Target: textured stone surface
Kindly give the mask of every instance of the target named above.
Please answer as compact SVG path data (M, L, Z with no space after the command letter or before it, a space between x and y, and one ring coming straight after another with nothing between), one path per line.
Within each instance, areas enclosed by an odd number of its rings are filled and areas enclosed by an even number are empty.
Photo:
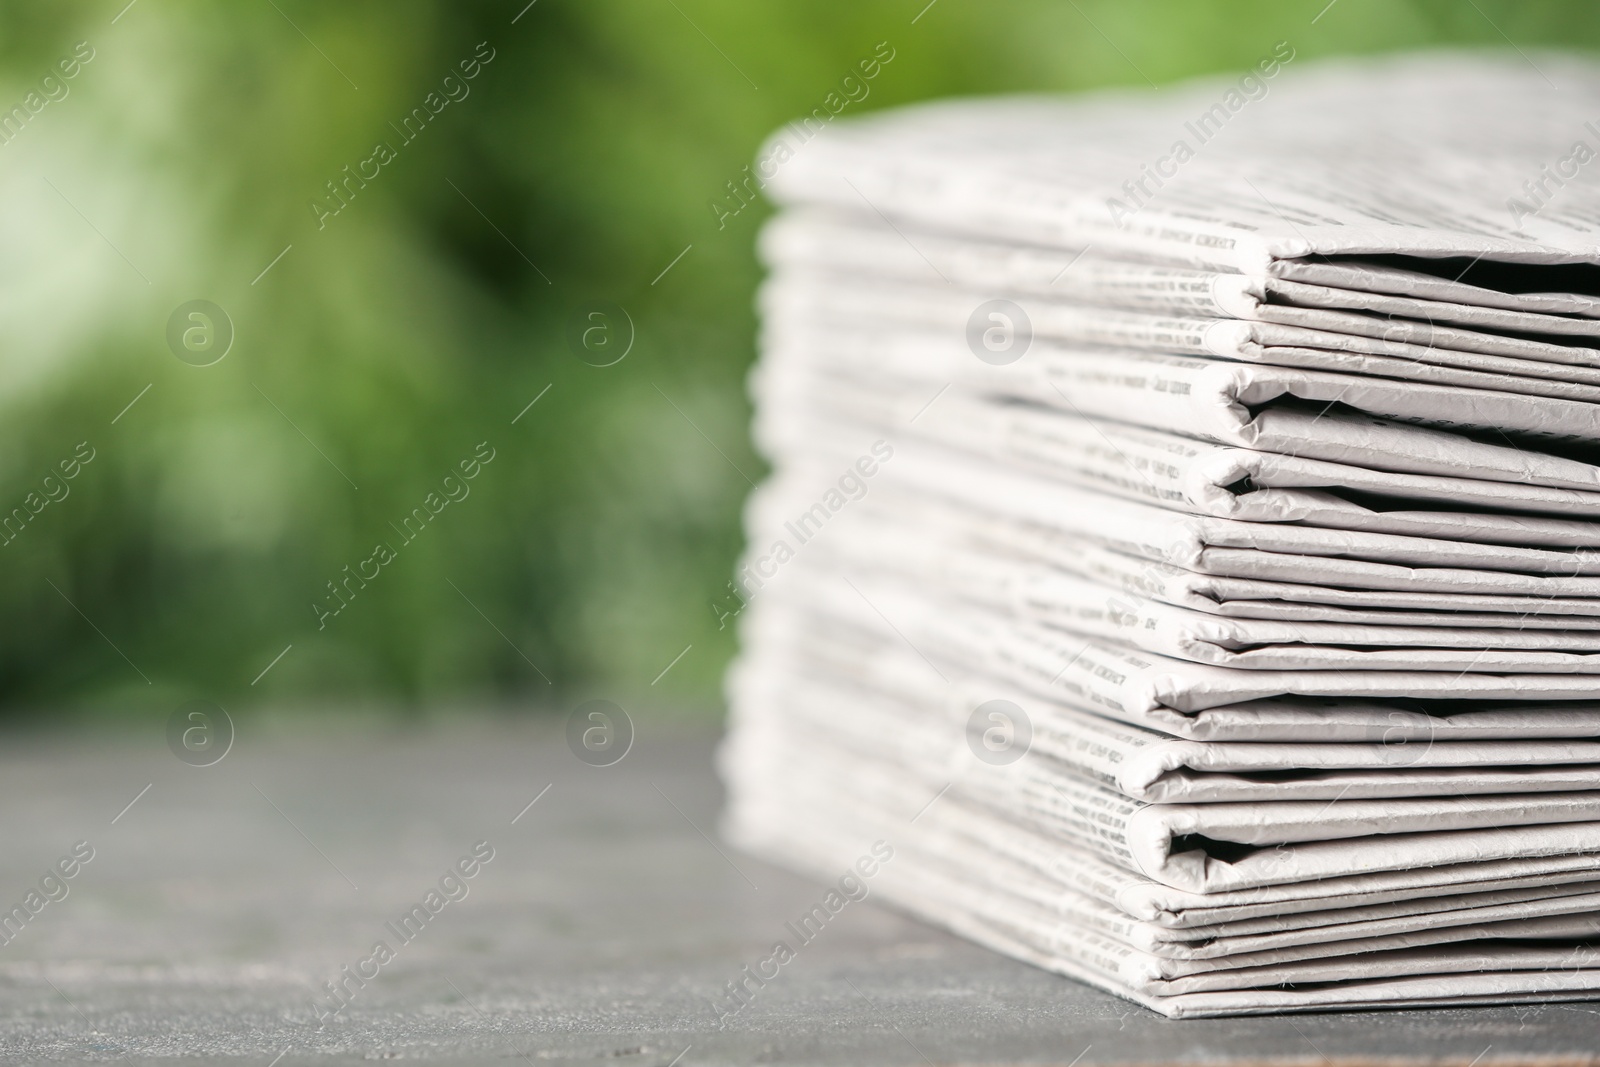
M746 1009L719 1026L709 1003L741 967L764 956L787 922L819 899L820 887L714 844L719 791L710 768L711 738L642 720L632 752L609 769L580 764L555 730L477 722L459 728L254 738L246 732L217 766L186 767L159 743L149 747L11 739L0 757L0 904L9 909L79 839L96 849L63 900L49 904L0 954L0 1054L6 1062L214 1060L280 1066L385 1058L480 1063L651 1065L790 1063L838 1064L1395 1063L1600 1062L1600 1004L1175 1022L953 939L867 902L849 905ZM406 945L387 928L480 839L491 842L496 857ZM397 955L324 1026L314 1017L319 985L368 956L382 938Z

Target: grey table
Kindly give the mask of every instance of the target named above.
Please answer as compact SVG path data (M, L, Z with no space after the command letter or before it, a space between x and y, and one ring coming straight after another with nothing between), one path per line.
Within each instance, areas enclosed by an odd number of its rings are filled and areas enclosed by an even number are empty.
M651 1065L788 1063L849 1064L1455 1063L1600 1063L1600 1004L1176 1022L988 952L866 902L848 907L744 1009L719 1023L710 1002L819 897L819 885L731 851L714 836L720 792L711 768L712 736L679 724L640 720L635 747L614 767L581 764L552 727L472 718L423 730L306 724L274 733L244 728L227 757L209 768L181 764L160 740L8 739L0 779L0 911L13 907L81 839L95 855L0 951L0 1053L7 1061L193 1062L196 1057L267 1067L391 1058L458 1063ZM445 882L454 899L428 913L426 893L481 840L495 851L470 879ZM348 968L376 975L362 985L348 978L345 1007L320 988ZM416 904L426 916L396 935L394 924ZM392 960L373 956L379 939L391 947Z

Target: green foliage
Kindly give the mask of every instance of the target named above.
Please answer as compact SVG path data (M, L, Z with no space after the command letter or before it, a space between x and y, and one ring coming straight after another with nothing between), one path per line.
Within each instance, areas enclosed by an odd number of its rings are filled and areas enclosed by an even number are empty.
M1129 86L1245 67L1286 38L1302 57L1434 45L1593 46L1600 28L1591 5L1425 2L1201 3L906 0L835 3L640 0L507 2L239 0L113 3L103 6L7 5L0 13L0 107L18 101L81 39L96 57L0 151L0 443L0 511L17 506L84 440L96 457L0 551L0 600L7 612L0 676L7 705L163 709L196 694L228 704L296 700L341 705L489 700L560 706L590 692L709 706L733 642L712 611L739 548L738 509L762 466L747 442L743 375L753 356L756 208L719 225L711 206L776 125L811 109L882 40L896 50L857 112L944 95ZM638 336L623 362L601 369L576 359L563 338L572 309L593 298L625 306ZM231 352L209 368L183 364L166 347L167 316L195 297L220 303L237 328ZM412 543L402 545L394 527L484 441L496 456ZM482 41L495 56L410 144L396 128ZM328 584L381 543L398 546L395 559L319 630ZM313 201L333 205L324 186L384 141L396 157L320 227ZM654 687L651 680L688 645L693 649ZM291 642L293 647L257 685L251 682Z

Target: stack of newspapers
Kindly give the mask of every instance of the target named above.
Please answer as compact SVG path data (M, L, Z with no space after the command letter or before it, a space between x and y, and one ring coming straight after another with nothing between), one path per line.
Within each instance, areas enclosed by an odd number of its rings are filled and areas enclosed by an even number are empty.
M779 132L761 159L779 213L763 232L762 357L752 376L757 438L774 471L747 506L748 548L721 616L737 618L743 648L729 679L732 725L720 759L731 797L723 831L740 847L892 905L1009 954L1178 1016L1595 998L1600 992L1600 135L1600 68L1560 57L1441 55L1315 66L1280 48L1245 75L1157 93L939 103L836 124L802 143L794 127ZM845 898L832 892L796 929L817 932Z

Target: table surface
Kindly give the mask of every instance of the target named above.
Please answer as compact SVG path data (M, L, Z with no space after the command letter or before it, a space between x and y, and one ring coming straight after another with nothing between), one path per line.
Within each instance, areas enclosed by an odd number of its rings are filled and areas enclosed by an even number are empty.
M740 1012L720 1022L710 1003L820 897L820 885L737 853L715 837L721 794L711 766L714 737L677 721L638 721L634 748L613 767L588 767L570 752L560 729L513 719L467 719L429 727L245 729L220 763L202 768L182 764L161 741L10 737L0 760L0 912L12 908L77 841L89 841L95 856L0 952L0 1055L8 1061L191 1062L199 1056L262 1067L393 1058L455 1063L599 1064L698 1067L710 1064L1137 1064L1600 1063L1600 1003L1177 1022L958 940L867 901L847 908ZM476 842L488 841L495 855L442 907L425 895ZM321 986L347 967L375 974L321 1025L314 1005L337 1006ZM416 904L438 908L405 942L389 926ZM369 963L381 939L394 958Z

